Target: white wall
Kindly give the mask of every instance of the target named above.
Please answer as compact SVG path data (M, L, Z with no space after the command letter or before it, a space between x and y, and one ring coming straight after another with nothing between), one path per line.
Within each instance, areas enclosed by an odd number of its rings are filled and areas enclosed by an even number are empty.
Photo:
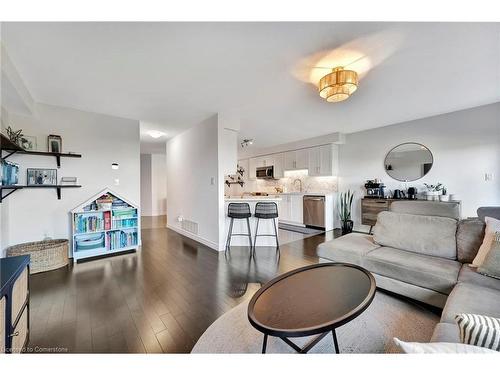
M353 208L353 218L358 229L366 229L360 227L360 199L364 194L363 185L367 179L380 178L390 189L405 188L404 184L392 179L384 171L384 158L390 149L403 142L416 142L428 146L434 157L434 163L430 172L424 178L407 184L423 191L423 182L430 183L442 182L448 189L448 193L458 194L462 202L462 217L476 216L476 208L486 205L500 205L500 103L488 105L365 131L347 135L345 144L340 146L340 191L351 189L357 192ZM485 181L485 173L494 173L494 181Z
M40 240L47 236L54 238L70 238L70 218L69 211L82 202L106 187L110 188L134 202L140 202L140 162L139 125L137 121L42 104L37 104L34 117L10 113L10 120L13 127L23 129L24 134L37 136L38 149L47 151L47 134L60 134L63 140L62 147L64 152L71 151L82 154L82 158L62 158L61 167L58 171L58 180L63 176L77 176L83 188L63 189L61 201L57 199L56 191L52 189L29 189L21 190L8 197L8 244L14 244L22 242ZM21 184L26 183L26 167L43 168L56 168L55 158L29 155L13 155L11 160L21 165ZM114 162L119 163L119 170L112 170L110 165ZM119 179L119 186L114 185L115 179Z
M174 137L167 142L166 156L167 174L167 194L168 198L167 213L167 226L172 229L191 237L215 249L219 248L219 206L220 194L218 170L218 117L214 115L197 125ZM180 216L198 224L198 234L190 233L183 230L180 222L176 219Z
M152 204L151 215L154 216L166 215L166 198L167 200L166 191L166 163L165 154L151 154L151 180L152 194L151 192Z
M151 154L140 154L140 191L141 213L142 216L152 216L152 175Z
M166 158L167 172L167 227L193 238L218 251L224 250L224 235L225 223L224 200L224 176L228 172L236 173L237 157L237 137L235 133L239 127L239 119L236 115L224 113L212 116L199 124L174 137L167 142ZM182 223L178 221L179 217L197 224L198 232L194 233L182 228Z

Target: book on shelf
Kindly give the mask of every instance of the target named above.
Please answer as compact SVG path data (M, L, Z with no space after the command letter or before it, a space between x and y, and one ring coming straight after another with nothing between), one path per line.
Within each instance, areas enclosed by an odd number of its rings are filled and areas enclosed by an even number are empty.
M97 214L93 215L83 214L75 214L74 219L75 233L83 233L101 231L103 230L103 220L101 215Z
M128 218L126 219L122 219L113 221L113 228L132 228L137 226L137 218Z
M114 250L122 248L129 247L137 245L138 241L138 231L123 231L117 230L108 232L107 233L107 244L109 250Z
M107 212L104 212L104 229L107 230L111 229L111 214L108 210Z

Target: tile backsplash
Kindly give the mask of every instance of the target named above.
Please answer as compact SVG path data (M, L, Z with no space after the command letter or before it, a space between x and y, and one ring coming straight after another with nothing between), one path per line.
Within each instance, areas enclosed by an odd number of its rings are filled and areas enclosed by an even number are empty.
M338 186L336 177L318 177L308 176L307 170L300 170L296 171L285 171L285 177L277 180L260 180L262 179L252 180L244 179L245 183L243 187L235 184L230 187L225 186L225 195L240 195L246 192L257 192L276 193L275 187L282 187L284 192L291 192L299 190L299 184L297 181L294 186L294 181L298 178L302 183L302 191L307 192L337 192Z

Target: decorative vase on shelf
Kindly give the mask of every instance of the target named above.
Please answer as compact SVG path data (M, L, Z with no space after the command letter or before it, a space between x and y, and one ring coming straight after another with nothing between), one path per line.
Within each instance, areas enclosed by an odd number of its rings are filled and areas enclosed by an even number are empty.
M440 191L427 191L426 194L426 199L430 201L435 201L439 200L439 195L440 197L441 193Z
M353 221L351 220L344 220L346 221L342 221L342 235L348 234L352 232L353 230Z

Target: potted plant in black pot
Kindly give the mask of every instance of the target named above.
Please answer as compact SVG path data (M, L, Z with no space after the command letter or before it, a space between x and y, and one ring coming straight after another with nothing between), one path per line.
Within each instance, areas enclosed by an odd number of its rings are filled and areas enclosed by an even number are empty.
M342 235L347 234L352 232L353 228L353 222L351 219L351 209L354 193L349 190L346 192L340 193L339 200L339 216L342 223Z

